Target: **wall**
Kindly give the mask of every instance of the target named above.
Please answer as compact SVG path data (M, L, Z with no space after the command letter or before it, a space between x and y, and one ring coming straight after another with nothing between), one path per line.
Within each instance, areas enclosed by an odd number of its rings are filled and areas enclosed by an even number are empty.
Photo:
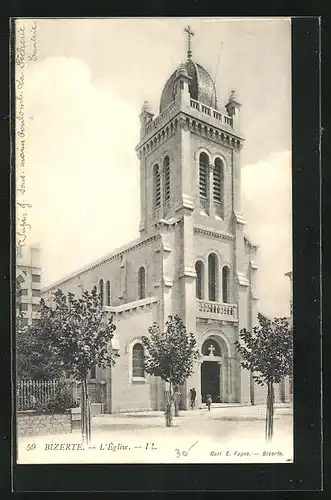
M141 341L141 336L148 336L148 327L152 325L158 318L158 304L154 303L144 307L125 312L120 318L117 314L114 320L116 325L116 334L120 341L119 352L120 357L116 359L116 363L112 370L111 380L112 408L112 413L135 410L150 410L156 408L157 389L156 384L156 380L146 374L145 378L140 380L132 378L132 349L134 344Z
M142 192L141 199L146 201L145 206L141 208L142 214L142 221L143 227L140 227L144 234L154 234L154 222L161 218L169 218L175 216L174 207L181 196L181 173L180 150L180 136L177 128L173 134L158 147L141 158L141 172L145 177L145 186L141 185ZM170 162L170 196L169 211L161 206L159 209L155 210L154 205L154 184L153 167L158 164L162 173L163 160L165 156L169 156ZM163 194L164 190L163 181L163 176L161 173L161 200L163 200Z
M17 248L16 275L16 280L17 284L16 291L16 313L22 312L23 316L23 324L24 326L33 324L39 317L38 308L41 292L41 281L42 279L40 265L40 254L38 248L29 247Z
M37 414L32 411L16 411L17 433L19 437L34 435L67 434L72 432L71 414L70 411L63 414Z
M155 265L155 251L159 244L159 238L155 237L147 240L136 240L131 244L134 246L127 245L124 251L120 249L119 253L110 254L110 256L97 264L91 266L67 279L58 282L57 284L42 291L42 296L46 299L50 298L52 292L59 288L65 293L71 292L80 295L82 288L91 291L95 285L99 291L99 283L101 279L104 281L104 302L106 306L107 279L111 282L111 305L116 306L133 301L138 300L138 271L141 265L146 267L146 296L151 296L155 295L155 282L158 278Z

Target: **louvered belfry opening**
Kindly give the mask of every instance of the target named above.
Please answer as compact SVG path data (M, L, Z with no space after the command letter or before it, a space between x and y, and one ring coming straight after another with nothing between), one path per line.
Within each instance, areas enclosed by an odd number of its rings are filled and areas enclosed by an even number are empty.
M154 204L155 208L156 208L160 207L161 203L161 186L160 171L159 166L157 163L154 167Z
M199 194L201 199L206 200L207 200L208 192L208 157L206 153L202 152L200 155L199 160Z
M224 177L223 168L223 163L220 158L216 158L215 163L213 175L213 198L216 215L223 216L223 181Z
M170 161L168 156L167 155L164 159L163 165L164 169L164 182L165 186L164 190L165 202L168 202L170 199Z

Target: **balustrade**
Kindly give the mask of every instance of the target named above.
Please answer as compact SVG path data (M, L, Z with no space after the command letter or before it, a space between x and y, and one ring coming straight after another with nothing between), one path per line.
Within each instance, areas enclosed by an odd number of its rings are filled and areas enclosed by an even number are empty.
M215 317L217 316L222 317L226 320L235 321L237 320L237 305L203 300L197 300L198 308L198 316L207 317Z
M193 99L190 99L190 107L196 110L216 119L223 123L232 127L233 125L233 119L229 116L223 114L216 110ZM166 108L151 122L145 127L145 135L149 134L160 126L171 113L175 110L176 106L176 101L174 101Z
M212 108L201 103L193 99L190 99L190 106L198 111L208 115L232 127L233 126L233 122L232 118L217 111Z
M147 135L154 129L158 128L160 124L164 122L166 118L167 117L173 112L176 106L176 102L174 100L170 105L165 108L154 120L145 127L145 135Z

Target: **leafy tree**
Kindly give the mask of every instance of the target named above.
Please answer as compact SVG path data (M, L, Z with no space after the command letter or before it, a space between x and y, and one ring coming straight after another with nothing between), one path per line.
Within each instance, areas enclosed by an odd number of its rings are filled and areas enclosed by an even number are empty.
M274 384L281 382L284 376L289 376L292 372L293 355L292 332L288 319L285 317L270 319L260 313L258 315L259 325L253 328L252 333L243 328L240 333L240 341L235 342L236 347L242 359L241 366L251 372L256 383L260 385L267 385L267 408L266 415L265 436L267 441L271 440L273 436L274 418Z
M82 426L82 435L83 441L89 443L91 436L91 415L87 381L88 373L95 364L102 368L113 365L116 356L111 348L111 341L115 327L112 317L108 317L103 308L100 298L94 288L91 293L85 290L80 298L76 298L71 292L65 295L60 289L53 293L52 305L48 305L42 298L40 302L40 321L35 325L34 330L47 338L49 352L53 351L54 355L59 362L59 367L73 378L81 382L82 392L81 404Z
M48 380L57 379L63 377L65 373L56 354L50 347L51 339L48 335L49 332L34 325L26 326L23 325L23 317L21 313L17 316L16 325L16 371L18 379L41 380Z
M166 426L170 427L173 423L172 418L172 409L175 401L176 414L178 414L178 398L179 388L193 372L194 363L198 356L195 337L192 333L187 334L185 325L179 316L169 316L164 333L160 329L156 322L148 329L149 337L143 337L143 343L148 352L145 362L145 368L146 372L160 378L169 384L169 392L166 393L166 406L165 410Z

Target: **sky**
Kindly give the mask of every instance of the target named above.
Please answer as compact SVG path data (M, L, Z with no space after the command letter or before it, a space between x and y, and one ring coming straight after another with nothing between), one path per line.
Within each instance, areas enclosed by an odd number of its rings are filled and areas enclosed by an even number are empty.
M242 208L247 224L246 233L259 247L258 295L260 311L272 316L288 315L289 311L290 285L284 274L291 269L291 82L290 19L233 19L165 18L161 19L47 19L18 21L17 29L25 25L24 35L17 31L17 48L21 48L24 37L24 67L16 66L16 88L24 73L24 84L19 90L24 96L24 193L17 192L17 202L30 205L17 208L17 219L26 223L25 245L38 243L41 247L42 285L46 286L137 237L140 216L139 163L134 149L139 140L139 114L144 100L148 100L153 111L157 117L161 91L170 74L186 57L187 38L183 28L189 24L195 33L192 42L193 60L203 65L215 80L219 105L224 105L231 90L236 90L241 102L241 125L246 140L242 153ZM21 165L17 164L17 177L22 173Z

